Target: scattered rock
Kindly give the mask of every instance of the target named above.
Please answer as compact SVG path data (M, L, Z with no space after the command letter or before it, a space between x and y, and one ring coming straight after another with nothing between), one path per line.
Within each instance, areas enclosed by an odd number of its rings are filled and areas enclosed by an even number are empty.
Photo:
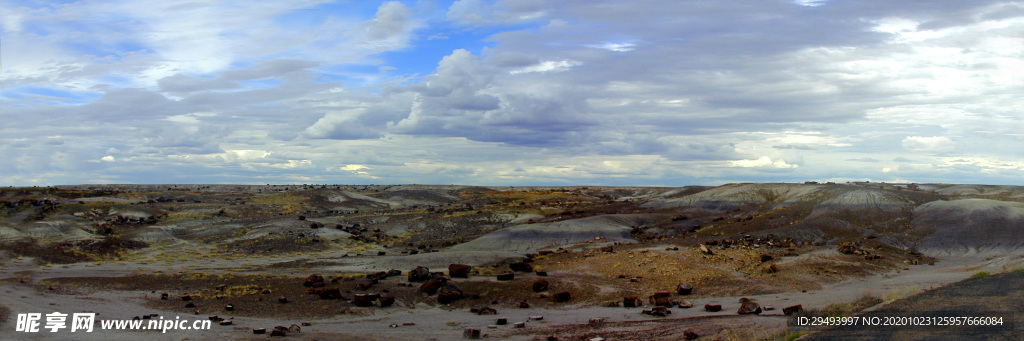
M539 292L544 291L548 289L550 284L547 280L543 279L537 279L533 284L531 289L535 292Z
M438 296L438 303L443 304L448 304L462 298L464 296L461 290L460 290L453 284L449 283L442 288L440 293Z
M324 281L325 281L324 277L318 274L312 274L305 279L303 283L303 287L320 287L324 286Z
M667 308L662 306L658 306L648 310L646 310L642 311L642 314L661 317L665 317L670 314L671 314L671 311Z
M683 332L684 339L689 340L694 340L700 337L700 335L695 332L691 329L688 329Z
M706 245L702 244L699 247L700 252L707 255L712 255L714 254Z
M393 295L389 294L381 294L377 301L378 305L383 308L392 306L395 302L395 298Z
M449 268L449 276L453 278L468 278L470 273L472 270L472 266L464 264L450 264L448 270Z
M722 306L720 305L716 305L706 304L704 307L705 310L709 312L717 312L722 310Z
M675 305L676 303L669 298L671 297L665 296L660 296L654 295L649 297L649 301L651 305L656 306L670 307Z
M374 305L374 301L380 296L378 295L364 294L356 294L353 298L353 304L358 307L370 307Z
M628 308L641 307L643 304L641 300L637 297L625 297L623 300L623 307Z
M419 289L419 292L429 295L433 295L437 293L438 289L440 289L443 285L447 284L447 279L442 277L440 278L433 278L428 280L421 285Z
M502 281L509 281L514 279L515 275L515 274L511 272L507 272L507 273L498 274L497 276L497 280Z
M509 267L512 271L517 272L533 272L533 268L531 267L533 266L528 263L524 262L517 262L509 264Z
M802 305L792 305L794 306L784 307L783 309L783 313L788 316L791 315L798 313L803 311Z
M690 295L692 292L693 288L691 284L687 283L682 283L678 285L677 284L676 291L678 295Z
M554 294L553 299L556 302L567 302L571 300L571 295L568 291L565 291Z
M362 279L355 281L355 289L357 290L364 291L368 290L374 286L377 282L376 280L372 279Z
M408 277L408 282L424 282L430 279L430 273L429 268L424 267L418 266L409 272Z
M739 314L761 314L762 310L759 304L753 301L746 298L741 298L740 301L741 305L737 312Z
M480 339L481 337L481 331L478 329L472 328L468 328L464 330L463 337L466 339Z

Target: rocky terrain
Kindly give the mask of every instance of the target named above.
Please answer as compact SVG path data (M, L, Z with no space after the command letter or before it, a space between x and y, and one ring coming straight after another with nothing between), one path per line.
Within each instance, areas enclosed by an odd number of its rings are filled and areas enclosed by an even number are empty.
M834 331L793 326L795 316L846 316L876 313L912 315L928 310L906 301L939 295L948 306L965 299L939 289L978 274L1015 273L1024 267L1024 187L938 184L806 183L802 184L732 184L715 187L492 187L415 185L344 186L340 185L251 186L247 185L91 185L0 189L0 318L4 334L21 339L73 338L199 340L285 338L289 339L414 340L473 338L520 340L718 340L754 340L829 339ZM16 313L97 312L99 319L131 319L140 315L197 320L221 318L208 330L136 331L97 330L90 334L15 333ZM879 330L879 336L898 340L901 330ZM991 331L994 336L1013 334L1016 326ZM984 337L989 330L970 329L971 337ZM985 296L997 303L998 290Z

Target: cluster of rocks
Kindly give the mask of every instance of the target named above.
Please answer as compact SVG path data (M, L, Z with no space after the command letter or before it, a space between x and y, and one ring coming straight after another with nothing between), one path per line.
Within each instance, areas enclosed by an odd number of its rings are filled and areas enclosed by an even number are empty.
M293 323L290 327L280 326L275 326L270 332L270 336L276 336L283 337L288 335L288 333L297 333L301 332L301 327ZM259 335L267 333L267 329L263 328L252 328L253 333ZM307 322L303 322L303 325L311 325Z
M373 293L353 294L351 290L346 290L343 292L341 286L333 286L327 287L325 278L318 274L313 274L304 279L303 286L308 288L307 294L312 295L316 295L320 298L329 300L333 299L351 301L352 304L358 307L391 307L395 302L395 297L386 290L379 293ZM365 278L360 279L350 278L344 280L347 282L353 282L353 290L367 291L380 281L392 276L400 276L402 271L396 270L391 270L386 272L383 271L371 274L367 274ZM288 303L288 299L282 296L278 298L278 302L283 304ZM335 284L340 282L340 278L335 278L330 281ZM345 294L352 294L352 296L347 298Z
M701 245L712 246L717 246L722 249L726 249L731 247L750 248L794 248L798 246L808 244L805 242L799 241L791 237L782 238L773 234L757 237L756 238L750 235L745 235L740 238L727 238L719 240L712 240L706 241Z
M463 338L468 339L479 339L488 337L488 334L483 334L479 328L464 328ZM515 322L512 326L517 329L525 328L528 321L541 321L545 317L537 315L538 316L529 316L527 321ZM472 309L469 311L480 315L494 315L498 312L491 308L485 307L478 309ZM487 326L488 329L494 329L509 324L508 318L501 317L503 318L497 318L493 324ZM552 340L557 341L558 337L549 336L544 340ZM594 319L591 319L591 325L594 325ZM604 322L602 318L600 322Z
M841 253L846 254L858 255L862 255L866 256L871 254L867 249L862 248L859 242L845 242L838 246L836 250Z

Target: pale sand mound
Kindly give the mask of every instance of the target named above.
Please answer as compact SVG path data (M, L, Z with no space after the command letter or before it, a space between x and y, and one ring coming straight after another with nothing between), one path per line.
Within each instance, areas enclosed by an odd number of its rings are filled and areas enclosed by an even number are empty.
M24 225L18 228L24 236L36 238L48 238L61 240L68 239L85 239L92 238L93 234L74 224L56 221L44 221Z
M830 187L826 185L810 184L789 184L783 183L751 184L729 184L682 197L651 201L642 206L659 209L686 207L696 209L718 211L727 211L744 205L755 204L771 204L776 207L789 205L798 202L809 200L819 194L819 192Z
M920 251L932 255L982 254L999 255L1024 253L1024 203L1010 202L986 199L965 199L949 201L935 201L924 204L915 209L912 224L914 233L925 236L917 247Z
M882 213L899 213L913 204L903 198L892 193L873 189L856 189L833 197L820 203L814 207L809 217L813 217L831 212L842 211L870 211Z
M517 225L487 234L471 241L454 246L450 251L511 251L530 252L549 247L567 245L592 240L598 237L609 240L618 241L629 241L631 227L639 224L644 217L638 215L605 215L548 223Z
M511 251L444 251L440 252L422 253L416 255L402 256L367 257L355 259L351 258L346 259L345 265L332 268L332 270L357 272L368 271L382 271L392 269L399 269L403 271L407 271L419 266L427 267L434 271L445 271L450 264L465 264L473 266L479 266L511 259L522 259L523 253Z
M1024 187L1018 186L990 185L972 185L964 184L962 185L953 185L935 190L937 193L947 195L959 195L978 196L998 198L1005 198L1017 200L1024 199Z

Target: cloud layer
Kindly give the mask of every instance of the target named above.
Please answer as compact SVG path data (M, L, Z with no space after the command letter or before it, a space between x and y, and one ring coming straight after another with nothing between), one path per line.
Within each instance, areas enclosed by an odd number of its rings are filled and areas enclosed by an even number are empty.
M140 3L132 1L56 4L20 1L0 3L3 51L0 84L0 151L3 185L104 183L394 183L678 185L752 181L857 180L1013 184L1024 174L1021 149L1024 106L1017 98L1024 88L1024 3L1008 1L936 2L857 1L653 2L590 1L585 3L508 0L337 2L311 0L263 3L237 1Z

